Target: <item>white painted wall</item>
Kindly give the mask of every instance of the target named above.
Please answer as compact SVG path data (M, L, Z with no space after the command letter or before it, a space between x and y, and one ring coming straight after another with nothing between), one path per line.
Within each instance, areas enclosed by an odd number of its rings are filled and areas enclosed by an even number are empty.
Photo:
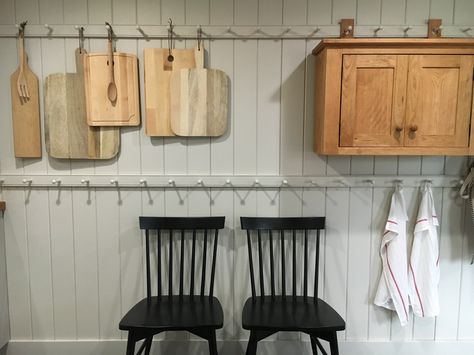
M249 336L240 326L240 314L244 300L249 294L246 244L238 225L240 215L327 215L328 227L323 243L320 295L336 308L347 321L347 329L339 338L348 342L342 353L377 353L381 351L387 354L435 351L438 341L448 341L453 352L474 349L474 267L469 265L473 244L468 216L454 189L438 188L434 191L438 212L441 216L441 315L436 319L414 319L403 329L394 315L371 305L380 270L378 252L383 221L387 212L390 189L374 188L228 190L210 189L151 190L125 189L119 198L116 190L52 189L9 189L3 192L9 207L5 214L5 228L11 337L16 343L9 350L13 354L61 352L61 341L95 341L89 346L67 346L78 354L116 354L123 346L113 341L125 338L117 329L119 318L136 301L144 296L143 253L137 219L138 215L226 215L227 228L220 240L217 294L225 307L225 325L219 336L225 346ZM225 70L232 82L231 127L224 137L214 139L148 138L142 128L123 128L121 156L109 162L60 161L48 158L20 160L13 158L9 77L18 64L15 39L0 39L0 175L94 175L146 174L183 175L293 175L297 176L342 175L458 175L464 173L468 159L449 157L319 157L312 152L313 102L313 58L310 54L317 40L254 41L232 40L206 41L209 66ZM336 24L341 17L355 17L360 25L420 25L429 17L441 17L445 24L473 25L474 1L467 0L139 0L135 2L123 0L2 0L0 4L0 26L28 19L30 24L101 24L106 20L116 24L165 24L170 16L176 24L203 25L313 25ZM26 44L31 66L42 82L49 73L74 70L75 39L27 39ZM117 49L138 54L141 62L144 47L161 47L161 41L119 40ZM406 188L409 217L414 220L419 196L415 188ZM104 40L87 40L88 51L105 50ZM307 338L292 334L280 334L279 340ZM228 354L243 353L241 346L229 346ZM187 335L167 334L164 339L185 339ZM194 41L177 42L177 47L192 46ZM49 345L35 341L58 341ZM139 69L143 89L143 67Z

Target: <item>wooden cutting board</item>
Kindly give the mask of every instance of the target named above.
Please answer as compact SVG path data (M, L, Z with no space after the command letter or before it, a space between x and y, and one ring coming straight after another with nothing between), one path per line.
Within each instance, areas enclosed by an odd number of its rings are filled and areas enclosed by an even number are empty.
M15 157L22 158L38 158L42 157L41 140L40 115L39 106L39 94L38 79L28 66L26 54L24 50L24 38L22 34L18 38L19 58L19 68L12 74L10 79L11 85L12 113L13 129L14 147ZM28 97L20 97L18 85L21 82L24 91L26 86ZM21 80L23 76L24 80Z
M51 157L62 159L111 159L118 153L120 138L120 129L115 127L92 127L88 126L86 117L83 60L87 52L78 48L75 52L77 73L55 74L49 75L46 79L44 84L45 120L45 142L47 151Z
M225 72L215 69L204 69L203 56L204 49L201 45L200 49L196 48L196 68L190 69L183 69L173 72L170 79L171 105L171 129L176 135L183 136L219 136L224 134L227 128L228 118L228 108L229 80Z
M169 49L164 49L146 48L144 51L145 92L146 124L146 134L149 136L175 136L171 129L170 114L170 80L172 72L185 68L195 68L196 62L194 49L173 49L172 54L175 59L171 62L168 61Z
M116 101L112 102L108 99L107 90L109 81L108 72L108 53L95 53L84 55L84 72L86 103L86 109L87 121L89 126L136 126L140 124L139 90L138 79L138 68L137 57L131 54L114 52L113 55L115 81L117 88L117 97Z

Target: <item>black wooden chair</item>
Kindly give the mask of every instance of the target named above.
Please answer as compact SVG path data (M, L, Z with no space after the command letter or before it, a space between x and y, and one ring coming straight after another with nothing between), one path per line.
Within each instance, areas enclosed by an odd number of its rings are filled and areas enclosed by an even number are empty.
M318 291L319 259L320 230L325 229L325 217L289 218L259 218L241 217L241 228L247 231L247 239L252 297L246 301L242 315L242 324L244 329L251 330L246 355L255 355L257 350L257 342L279 331L296 331L305 333L310 336L313 354L316 355L318 347L324 355L328 355L319 339L325 340L329 342L332 355L338 355L337 331L345 330L345 323L341 316L330 306L325 302L317 297ZM312 230L316 230L316 241L314 297L308 297L308 232ZM292 293L287 296L286 291L285 235L292 237ZM303 296L297 296L297 238L304 237L303 243ZM262 248L262 241L263 237L268 237L269 246L270 280L270 295L265 294L264 252ZM281 294L275 291L275 264L273 247L274 243L280 243L281 265ZM252 252L255 233L257 241L260 296L256 295L254 268ZM279 240L273 240L276 233Z
M146 286L147 297L135 305L122 319L119 325L120 330L128 331L128 338L126 355L135 355L135 346L138 341L144 340L136 355L140 355L145 349L145 354L150 354L153 336L166 331L188 331L208 341L211 355L217 355L216 336L216 330L223 327L223 311L219 300L213 296L219 230L224 228L225 217L199 217L191 218L169 217L139 217L140 229L145 230L146 246ZM157 260L156 264L157 278L157 295L152 297L150 250L150 231L156 231L157 243ZM162 285L162 248L167 248L161 241L169 234L168 255L168 295L163 295L166 286ZM173 244L180 246L179 286L177 296L173 287ZM198 271L196 265L196 241L202 233L203 240L202 245L202 267ZM186 261L185 244L185 231L192 231L191 261ZM210 275L208 280L209 292L206 296L206 275L210 272L206 267L208 255L207 249L212 249ZM195 273L200 274L200 290L195 293ZM185 292L184 275L189 275L189 292Z

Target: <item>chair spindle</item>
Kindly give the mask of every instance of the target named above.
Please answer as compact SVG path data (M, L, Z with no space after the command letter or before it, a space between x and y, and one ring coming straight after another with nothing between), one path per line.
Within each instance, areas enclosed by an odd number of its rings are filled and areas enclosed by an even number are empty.
M273 237L272 232L273 231L269 230L269 234L270 252L270 267L271 287L271 293L272 297L275 297L275 290L274 271L274 265L273 246Z
M261 231L260 229L257 230L258 246L259 268L260 290L260 296L264 297L265 296L264 283L263 261L262 250Z
M169 231L169 288L168 292L170 297L173 293L172 291L173 287L173 231L171 228Z
M207 239L208 231L206 228L204 231L203 256L202 265L201 288L201 296L204 296L205 286L206 280L206 276L205 272L206 270L207 250Z
M304 273L303 277L304 281L304 298L306 301L307 297L308 279L308 254L307 256L308 250L308 230L305 229L304 232Z
M286 297L286 293L285 274L286 273L285 266L285 256L284 237L284 230L280 230L281 248L281 261L282 265L281 270L282 274L281 279L282 277L282 296L285 297Z
M192 243L192 247L191 266L191 271L190 290L190 295L193 296L194 296L194 288L195 260L195 253L196 235L196 231L197 230L193 229Z
M317 233L316 238L316 247L315 266L315 274L314 293L314 301L317 302L318 296L318 291L319 271L319 263L320 243L320 230L318 229L316 233Z
M293 257L292 274L293 272L292 279L292 284L293 294L293 298L296 299L296 230L293 229L292 239L293 249Z
M161 272L162 267L161 262L162 264L161 257L161 230L157 230L157 272L158 276L157 285L157 293L158 297L161 297L162 293L162 289L161 280L162 279Z
M184 279L184 238L185 234L184 230L181 230L181 244L180 271L180 278L179 295L183 297Z
M254 274L253 261L252 252L251 239L250 232L251 231L247 230L247 239L249 258L249 264L250 272L251 284L252 296L255 300L256 295L255 288L255 281Z
M216 228L215 233L214 239L213 254L212 258L211 277L209 294L212 298L213 295L214 287L214 283L216 264L217 251L218 241L218 231Z
M149 238L149 230L147 230L145 231L146 239L146 270L147 290L147 297L150 301L151 297L151 291L150 286L151 282L150 265L150 257Z

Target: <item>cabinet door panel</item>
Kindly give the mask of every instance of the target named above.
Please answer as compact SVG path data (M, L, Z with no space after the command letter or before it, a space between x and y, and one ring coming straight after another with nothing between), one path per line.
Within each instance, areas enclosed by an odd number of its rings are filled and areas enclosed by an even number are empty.
M390 146L402 146L404 136L401 132L404 126L408 57L404 55L344 55L342 81L340 145L349 147Z
M468 55L412 55L409 62L407 116L407 126L405 130L405 146L432 147L468 147L469 135L469 125L471 117L472 86L473 72L473 57Z

